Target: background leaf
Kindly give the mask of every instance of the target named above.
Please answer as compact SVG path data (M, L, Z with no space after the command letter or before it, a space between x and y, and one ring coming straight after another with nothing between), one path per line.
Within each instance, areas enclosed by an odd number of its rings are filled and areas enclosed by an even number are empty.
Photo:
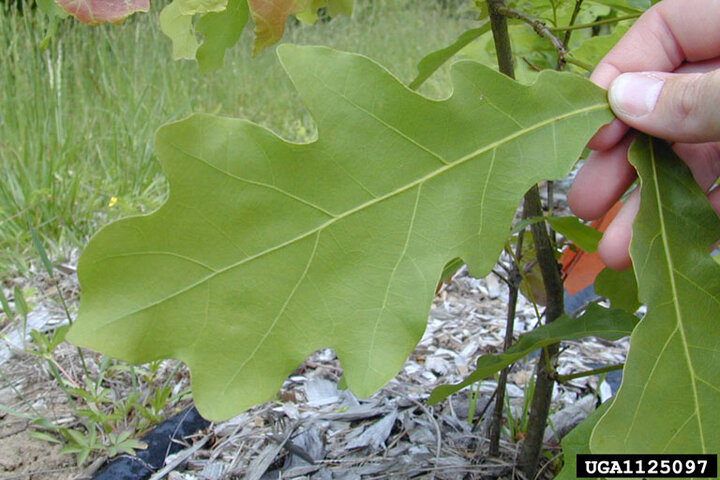
M159 19L162 32L172 40L173 56L174 60L183 59L194 59L198 46L198 42L195 36L194 29L192 23L192 15L186 15L181 12L178 0L176 0L164 7L160 14Z
M80 21L86 24L95 25L108 22L113 23L118 23L122 21L130 15L136 12L149 12L150 4L149 0L57 0L58 5L64 10L75 17Z
M228 0L173 0L177 2L179 11L184 15L192 15L210 12L219 12L225 10Z
M571 340L591 336L614 340L630 335L638 320L634 315L619 309L607 309L591 303L581 317L575 318L564 315L553 322L542 326L519 337L518 341L502 354L481 356L477 361L476 368L463 382L453 385L446 385L438 387L432 392L429 402L434 404L465 387L482 380L538 349L563 340Z
M577 454L591 454L589 443L592 431L599 420L612 403L612 398L601 405L584 420L574 428L563 438L561 442L564 464L562 469L554 480L576 480L577 464Z
M720 221L686 166L664 142L643 137L631 146L630 159L638 171L641 182L641 205L633 227L631 253L638 283L640 300L648 306L648 312L633 333L622 384L613 405L596 426L591 439L592 453L717 453L720 449L720 370L716 366L720 351L720 267L708 255L709 246L720 237Z
M613 308L620 308L629 312L635 312L640 306L638 295L637 283L633 268L622 271L618 271L608 268L606 268L597 275L595 282L595 290L597 294L609 299Z
M418 74L414 80L409 84L409 88L416 90L436 71L445 63L466 46L482 35L490 31L490 23L487 19L484 24L480 27L468 30L462 33L454 43L449 46L431 53L422 58L418 64Z
M202 16L197 23L197 31L204 35L204 41L198 48L196 57L201 71L205 73L218 69L222 67L226 50L234 46L238 41L248 21L249 14L247 0L228 0L225 11L208 13Z
M250 15L255 25L254 29L256 36L252 53L256 54L273 44L277 43L282 37L284 32L287 19L290 15L304 11L307 7L309 0L247 0L250 8Z
M307 355L320 348L333 347L342 361L348 384L359 396L369 395L397 373L425 330L428 310L443 266L454 257L464 258L473 274L482 275L495 265L522 194L542 178L564 178L591 135L612 118L603 90L574 74L547 72L531 87L522 86L482 65L465 61L453 66L454 95L440 103L417 95L370 59L325 48L284 45L278 49L282 62L318 125L319 139L310 145L285 142L267 130L243 120L196 115L158 130L156 150L172 185L168 202L152 215L123 220L103 229L89 244L78 267L83 293L78 320L68 336L72 341L136 363L169 356L184 360L192 369L194 397L202 414L212 419L227 418L273 395L286 377Z

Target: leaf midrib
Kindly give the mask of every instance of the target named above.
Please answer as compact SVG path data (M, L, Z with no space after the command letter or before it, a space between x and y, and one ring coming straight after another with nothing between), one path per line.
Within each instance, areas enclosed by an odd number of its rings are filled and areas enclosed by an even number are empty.
M470 153L431 172L407 184L376 198L372 199L333 217L314 228L281 243L217 270L199 279L195 282L162 298L97 326L92 332L95 332L122 319L161 304L190 290L219 275L295 243L323 230L335 223L411 189L428 181L487 152L497 148L527 134L546 126L575 116L609 108L606 102L595 104L552 117L517 131ZM174 142L168 142L167 145L188 156L207 163L205 160L184 150Z
M664 351L676 331L680 334L683 352L691 378L690 381L693 397L694 409L698 424L698 432L703 453L707 452L705 441L701 414L696 382L697 376L689 350L689 343L685 333L685 327L679 303L679 298L675 275L678 271L675 267L668 239L668 235L659 183L659 176L656 163L657 162L654 145L651 140L649 146L653 183L653 191L657 208L658 221L660 226L660 235L667 264L667 269L672 297L671 302L675 311L676 320L676 329L669 335L663 351ZM632 430L632 426L639 411L647 386L643 388L642 398L638 402L631 426L627 431L625 439L626 444ZM653 371L657 366L661 356L657 356Z
M693 362L688 349L689 342L686 336L684 322L682 313L680 309L678 291L676 283L675 271L676 271L668 240L668 235L662 203L661 193L659 189L659 176L657 170L655 151L653 143L651 141L650 146L653 181L653 190L655 195L659 220L662 233L662 240L668 264L668 271L673 299L673 305L676 312L678 327L682 341L683 350L691 375L691 382L695 410L698 423L698 431L702 448L702 454L707 452L704 437L703 426L696 383L695 379L697 375L695 371Z

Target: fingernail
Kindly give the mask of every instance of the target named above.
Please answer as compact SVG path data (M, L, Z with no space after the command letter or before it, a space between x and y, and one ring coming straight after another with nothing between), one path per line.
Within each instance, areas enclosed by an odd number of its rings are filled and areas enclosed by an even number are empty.
M632 117L641 117L650 113L654 110L659 96L664 84L664 79L652 73L626 73L618 76L613 82L610 87L609 94L609 101L612 108L616 113Z

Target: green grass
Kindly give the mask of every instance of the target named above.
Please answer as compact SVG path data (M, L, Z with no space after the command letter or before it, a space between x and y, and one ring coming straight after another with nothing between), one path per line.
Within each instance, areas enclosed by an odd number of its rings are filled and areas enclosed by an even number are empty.
M70 19L63 21L53 42L45 51L38 48L46 28L46 18L38 12L0 14L0 50L4 59L0 64L0 274L25 274L34 256L29 226L34 226L56 261L71 248L82 247L95 229L117 217L151 211L161 204L168 190L153 151L153 133L160 125L195 112L209 112L251 119L294 141L312 138L315 133L313 123L270 49L251 59L251 29L247 29L239 45L230 52L222 70L203 77L194 62L172 62L169 42L160 31L157 19L159 6L154 4L154 12L134 16L121 26L88 27ZM471 15L452 14L431 0L358 0L353 18L338 17L329 23L291 28L284 40L302 44L323 44L368 55L386 66L407 84L414 76L416 63L427 53L448 44L473 23ZM444 68L421 89L424 94L437 97L448 94L448 71Z

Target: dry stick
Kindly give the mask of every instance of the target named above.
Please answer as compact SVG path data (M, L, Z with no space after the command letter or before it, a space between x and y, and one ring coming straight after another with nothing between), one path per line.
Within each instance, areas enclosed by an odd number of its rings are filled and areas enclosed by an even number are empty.
M512 344L519 288L521 280L520 269L518 263L521 257L524 234L523 230L519 234L514 257L510 271L508 284L509 288L507 316L506 319L506 329L504 341L503 351L507 351ZM492 421L489 434L490 443L489 448L489 455L496 457L500 455L500 438L502 423L505 393L508 374L510 370L510 365L501 371L498 381L498 385L495 392L496 398ZM525 218L524 212L522 217Z

